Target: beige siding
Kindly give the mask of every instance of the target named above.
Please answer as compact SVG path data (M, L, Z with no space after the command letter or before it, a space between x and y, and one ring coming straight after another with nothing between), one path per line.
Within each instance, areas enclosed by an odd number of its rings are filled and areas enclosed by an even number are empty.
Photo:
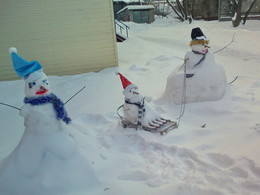
M75 74L93 71L98 71L105 68L118 65L116 42L114 25L112 0L0 0L0 80L18 79L12 67L11 59L8 53L8 48L13 46L17 48L20 55L27 61L36 60L41 63L47 75L60 75Z

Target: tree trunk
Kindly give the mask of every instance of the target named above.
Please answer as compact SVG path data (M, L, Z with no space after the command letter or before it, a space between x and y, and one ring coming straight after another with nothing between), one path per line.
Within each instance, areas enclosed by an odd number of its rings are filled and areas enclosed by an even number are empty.
M189 2L189 0L183 0L183 8L185 13L186 13L185 17L187 17L184 19L189 21L190 24L192 21L191 10L190 12L191 8L191 6Z
M232 23L233 27L235 27L239 26L239 25L241 21L241 12L242 4L242 0L238 0L236 12L234 18L232 19Z
M190 12L193 18L194 18L194 14L195 10L194 12L195 6L195 0L191 0L190 4L191 2L191 11Z
M254 0L250 6L248 10L247 10L243 20L243 24L242 22L243 26L245 24L247 19L250 12L253 7L253 6L257 0Z

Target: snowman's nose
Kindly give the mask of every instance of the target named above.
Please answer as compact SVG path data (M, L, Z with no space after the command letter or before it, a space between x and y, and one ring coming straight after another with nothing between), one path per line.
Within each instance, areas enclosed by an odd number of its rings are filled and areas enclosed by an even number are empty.
M41 86L40 89L44 91L48 91L47 90L45 87Z

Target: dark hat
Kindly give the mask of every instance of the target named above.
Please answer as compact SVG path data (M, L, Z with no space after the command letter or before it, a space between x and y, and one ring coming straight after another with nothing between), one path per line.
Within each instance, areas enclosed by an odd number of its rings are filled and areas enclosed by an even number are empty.
M203 33L199 27L195 28L193 28L191 34L192 41L193 40L205 40L206 38L206 37Z

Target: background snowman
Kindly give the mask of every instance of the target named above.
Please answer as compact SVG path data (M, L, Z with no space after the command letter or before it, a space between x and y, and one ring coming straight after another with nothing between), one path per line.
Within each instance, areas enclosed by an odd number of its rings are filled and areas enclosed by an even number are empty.
M163 100L173 102L177 104L193 102L209 101L218 100L222 98L225 93L225 89L227 84L225 71L222 66L218 65L215 61L214 55L210 53L208 45L209 41L203 33L200 28L193 28L191 34L191 40L190 44L191 50L186 53L184 60L184 64L176 69L168 76L167 81L166 88L163 96Z
M54 195L63 195L76 190L83 190L83 188L89 188L95 181L95 177L91 165L87 160L80 152L77 143L72 134L74 130L67 125L72 122L65 109L64 104L58 97L51 92L48 79L39 62L35 61L28 62L19 56L16 48L10 48L9 50L15 70L19 76L23 78L25 83L25 93L24 104L20 110L20 114L24 119L25 130L20 142L15 149L5 160L1 165L0 170L0 195L39 195L43 194Z
M147 128L150 129L159 129L157 128L163 129L164 127L168 127L171 125L175 125L175 123L174 123L169 120L167 120L160 116L160 114L149 104L145 101L145 97L140 94L139 91L138 87L127 79L120 73L116 72L116 75L119 75L124 89L122 93L123 93L125 97L125 101L123 105L124 116L124 120L129 122L132 124L137 125L137 127L145 129Z

